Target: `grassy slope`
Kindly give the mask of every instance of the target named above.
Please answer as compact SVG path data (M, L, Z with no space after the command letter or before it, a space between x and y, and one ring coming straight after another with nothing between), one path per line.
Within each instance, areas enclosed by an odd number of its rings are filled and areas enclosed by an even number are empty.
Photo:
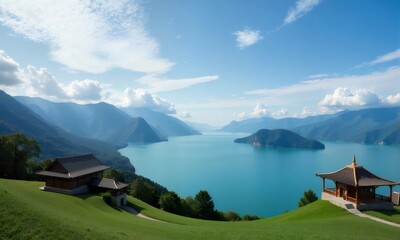
M393 210L389 210L373 211L365 211L364 213L380 218L390 221L400 224L400 206L395 206Z
M400 233L400 229L378 223L349 214L343 210L323 201L319 201L295 211L271 218L250 222L216 222L192 219L171 214L161 211L133 198L128 199L131 203L141 209L144 214L169 222L163 223L146 220L107 206L99 196L85 196L77 197L41 191L37 188L43 184L39 182L29 182L0 179L0 239L16 238L21 239L43 238L56 239L159 239L339 239L395 239Z

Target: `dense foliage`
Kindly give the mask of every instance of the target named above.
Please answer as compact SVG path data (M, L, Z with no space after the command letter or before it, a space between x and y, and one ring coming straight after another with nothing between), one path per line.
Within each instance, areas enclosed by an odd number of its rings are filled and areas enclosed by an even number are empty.
M109 192L104 192L100 194L104 202L108 204L109 205L113 205L113 198L111 193Z
M267 129L262 129L247 137L235 139L234 142L237 143L246 143L254 145L252 146L269 147L276 147L297 148L321 149L325 149L325 145L318 141L310 139L305 138L294 132L288 130L282 129L269 130Z
M20 133L14 133L12 134L0 136L0 178L24 179L28 179L30 174L31 176L35 170L37 166L31 158L37 157L40 153L40 148L38 144L34 139L28 138L24 135Z
M125 178L123 173L117 169L113 168L110 169L105 172L104 171L103 177L106 178L115 179L116 181L125 182Z
M298 207L302 207L307 205L317 200L318 200L318 198L316 194L310 189L306 191L305 191L302 198L300 199L298 203Z
M167 192L160 196L159 203L160 208L165 211L177 214L180 214L182 210L182 205L181 200L178 195L174 192Z

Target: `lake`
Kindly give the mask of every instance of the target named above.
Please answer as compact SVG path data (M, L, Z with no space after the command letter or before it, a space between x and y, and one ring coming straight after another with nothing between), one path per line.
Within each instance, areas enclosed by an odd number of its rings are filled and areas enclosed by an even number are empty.
M207 190L213 198L216 209L224 211L232 210L241 214L256 214L263 217L273 216L297 208L297 204L304 191L311 189L320 196L322 185L322 180L314 174L335 171L351 163L354 153L357 159L357 164L361 165L381 177L400 182L400 147L396 146L370 145L336 142L324 142L326 148L322 150L313 150L274 148L256 148L246 144L232 143L235 138L247 136L249 134L236 134L213 132L195 136L170 137L168 142L164 142L145 145L131 145L119 151L125 156L129 157L138 174L145 176L177 193L182 197L193 196L200 190ZM390 187L379 187L378 192L382 194L388 194ZM327 186L331 187L335 185L327 179ZM397 186L396 191L400 190Z

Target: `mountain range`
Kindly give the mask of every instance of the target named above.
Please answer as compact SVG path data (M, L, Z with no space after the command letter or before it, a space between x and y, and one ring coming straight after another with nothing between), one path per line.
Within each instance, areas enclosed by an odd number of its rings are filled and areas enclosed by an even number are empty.
M134 174L135 170L129 159L121 155L114 146L100 141L79 137L72 134L48 122L30 109L13 98L4 92L0 90L0 134L7 134L17 132L23 133L27 136L35 139L39 144L41 148L41 158L53 158L63 156L80 155L78 154L92 153L101 161L105 164L117 168L130 175Z
M400 144L400 107L384 107L380 108L376 108L348 111L343 111L335 114L314 116L303 118L293 118L275 119L267 117L249 119L241 121L234 121L219 130L221 131L232 132L255 132L261 129L288 129L308 138L317 139L321 141L342 141L372 144Z
M129 143L150 143L163 141L170 136L182 136L186 135L199 134L198 132L181 121L168 115L156 112L146 109L124 108L122 110L112 105L103 102L94 104L58 103L52 102L41 98L21 97L14 97L44 119L68 132L81 137L99 140L111 143L118 146L123 146Z
M202 134L197 130L178 119L168 115L158 112L153 111L146 108L121 108L121 110L128 114L132 117L141 117L153 127L162 138L165 138L171 136L178 136L197 135Z

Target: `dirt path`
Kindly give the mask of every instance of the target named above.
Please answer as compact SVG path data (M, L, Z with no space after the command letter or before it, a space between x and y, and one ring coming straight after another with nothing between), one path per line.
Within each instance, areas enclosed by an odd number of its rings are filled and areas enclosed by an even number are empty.
M126 211L135 215L142 218L150 220L159 222L163 222L165 223L164 221L158 220L147 216L140 213L133 208L129 206L123 206L122 208Z

